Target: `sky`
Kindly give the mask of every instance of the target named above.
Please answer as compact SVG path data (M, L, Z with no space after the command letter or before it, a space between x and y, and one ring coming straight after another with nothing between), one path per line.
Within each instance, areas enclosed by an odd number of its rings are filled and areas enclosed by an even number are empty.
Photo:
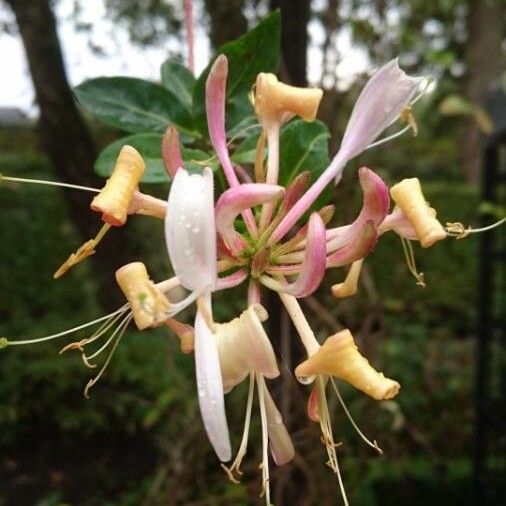
M102 0L90 0L82 3L83 10L80 20L91 24L92 28L90 33L76 31L72 18L73 0L61 0L58 4L55 12L58 22L58 30L70 83L74 86L89 78L114 75L133 76L145 79L159 80L159 68L170 52L178 51L177 42L173 40L166 43L164 47L146 49L137 47L130 42L126 30L118 27L104 17L105 9ZM0 84L0 107L18 107L30 116L36 115L37 111L27 63L20 38L16 35L0 34L0 55L3 67L9 71L4 72ZM350 36L344 33L337 40L338 52L344 56L336 70L345 86L357 74L367 69L368 65L365 55L359 50L353 47ZM309 49L309 66L308 73L310 81L318 81L321 70L321 54L317 47L324 35L317 23L310 23L309 31L312 42ZM210 55L209 41L204 28L197 23L195 42L195 57L197 74L205 67ZM106 56L100 56L93 52L89 46L90 37L94 44L105 48ZM199 2L195 2L195 19L202 19L202 14L199 10ZM10 16L4 12L3 17Z

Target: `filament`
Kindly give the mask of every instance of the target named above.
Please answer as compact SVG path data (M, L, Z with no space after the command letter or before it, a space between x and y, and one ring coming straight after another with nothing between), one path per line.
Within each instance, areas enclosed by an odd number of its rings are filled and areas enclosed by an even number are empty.
M128 309L126 306L125 306L120 313L118 313L111 317L107 320L89 337L77 342L70 343L60 350L59 354L62 354L67 351L73 349L78 349L83 351L83 347L93 342L99 338L113 326Z
M320 424L324 441L329 459L328 463L329 467L333 470L337 477L340 489L345 506L349 506L347 497L338 462L336 448L339 444L335 444L334 440L328 407L325 391L325 382L322 376L318 376L318 395L320 419Z
M76 332L82 329L93 325L100 322L108 319L124 311L128 306L126 303L124 306L113 312L109 314L71 329L47 336L40 338L28 340L8 341L8 346L15 345L20 345L31 344L48 341L57 338Z
M379 454L383 454L382 449L378 445L375 439L372 443L366 436L365 436L356 423L353 418L342 397L333 377L331 375L330 379L332 386L339 401L347 417L351 423L353 427L358 434L365 443L375 449Z
M121 323L115 333L119 331L119 335L102 367L96 376L88 382L84 390L84 396L89 399L89 390L92 386L96 384L103 374L110 362L120 341L124 334L128 325L133 317L132 315L128 315Z
M401 242L402 244L407 266L410 272L417 281L417 285L423 288L427 287L426 286L423 272L419 272L416 266L416 262L413 249L410 240L403 238L405 237L400 236Z
M259 399L262 433L262 462L261 466L262 472L262 482L263 488L262 495L265 494L266 505L271 506L270 497L270 493L268 451L268 429L264 395L264 391L265 385L263 377L259 374L255 373L256 375Z
M51 181L43 180L22 178L7 176L0 174L0 181L3 180L23 183L36 184L51 186L55 186L69 188L84 191L96 193L100 193L100 190L95 188L90 187L59 182L55 181Z
M224 464L220 464L227 474L230 480L235 483L239 483L239 480L236 479L233 473L237 473L238 475L242 475L240 468L243 459L247 451L249 431L250 427L253 398L254 397L255 375L250 373L250 377L248 394L245 418L243 433L240 445L236 456L231 466L227 468Z
M92 360L102 353L109 345L114 338L121 330L125 324L126 320L130 321L132 317L132 313L128 313L123 319L118 326L104 344L97 350L90 355L83 354L87 361Z

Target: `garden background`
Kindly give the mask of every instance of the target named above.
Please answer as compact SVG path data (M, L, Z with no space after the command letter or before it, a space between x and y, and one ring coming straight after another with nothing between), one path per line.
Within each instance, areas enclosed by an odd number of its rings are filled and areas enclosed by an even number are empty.
M445 241L426 251L415 248L420 270L424 272L428 288L421 289L409 275L397 235L383 239L368 259L358 295L339 303L330 294L329 287L343 278L344 270L302 303L318 336L323 339L345 325L359 336L363 353L380 369L403 385L396 401L377 403L343 386L346 399L362 429L379 441L386 454L380 457L360 442L335 404L336 437L345 443L338 453L349 495L353 505L420 504L500 504L505 491L505 431L493 425L505 412L503 335L497 322L504 322L504 313L494 312L497 334L484 336L492 345L485 393L477 388L480 237ZM332 133L330 151L334 154L355 99L370 70L397 55L409 74L431 74L437 84L415 109L420 135L407 136L354 159L332 197L339 205L335 223L347 223L361 206L355 170L363 164L373 168L390 184L415 175L422 180L426 196L442 220L476 224L504 216L505 42L505 9L502 1L344 0L238 0L226 1L194 1L199 43L215 48L244 34L270 11L281 7L282 27L280 76L286 83L320 85L325 91L320 116ZM206 439L198 413L192 356L181 355L176 338L164 329L141 333L130 329L109 370L86 401L81 394L89 376L77 356L57 356L62 343L5 349L0 353L0 506L209 505L263 504L259 496L259 420L255 418L241 484L228 483ZM137 49L166 51L166 57L185 56L182 3L165 0L102 0L92 2L103 15L91 23L83 19L83 1L9 0L0 3L1 38L22 37L38 102L26 115L0 107L0 172L6 175L58 180L100 186L92 167L99 150L126 133L100 123L76 107L59 53L66 40L56 27L64 21L85 38L98 61L129 56L115 53L107 43L96 41L96 23L112 23ZM154 219L133 217L125 228L108 235L96 255L56 282L51 275L65 257L98 229L99 218L88 210L87 195L51 188L0 182L0 336L34 337L76 325L117 307L122 297L114 282L114 270L128 261L143 259L156 280L170 275L162 228ZM295 462L272 471L274 505L330 505L339 502L337 484L325 463L318 427L305 417L306 388L297 382L292 371L303 355L292 328L274 300L270 302L268 328L281 364L282 377L271 387L297 446ZM498 191L495 203L482 198L483 154L491 143L500 147L495 165L504 178L493 183ZM245 388L236 388L227 398L229 421L237 445L244 413ZM228 293L215 308L219 322L234 317L243 309L238 297ZM505 268L491 258L485 261L493 267L493 310L501 306ZM351 71L346 51L352 51L366 63L359 71ZM168 185L146 185L146 191L165 197ZM476 432L479 409L488 411L485 424ZM477 469L477 454L486 457ZM494 240L505 242L498 231Z

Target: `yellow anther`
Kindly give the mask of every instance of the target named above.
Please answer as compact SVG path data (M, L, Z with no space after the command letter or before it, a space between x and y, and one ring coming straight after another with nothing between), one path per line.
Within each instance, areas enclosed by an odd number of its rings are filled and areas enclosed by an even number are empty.
M60 277L68 271L72 267L95 253L95 249L96 247L111 227L112 226L106 223L101 228L97 235L92 239L84 243L76 252L71 254L67 259L57 270L53 275L53 278L56 279Z
M413 113L412 107L408 104L403 110L400 115L400 119L402 122L406 122L410 127L412 130L415 137L418 135L418 128L415 117Z

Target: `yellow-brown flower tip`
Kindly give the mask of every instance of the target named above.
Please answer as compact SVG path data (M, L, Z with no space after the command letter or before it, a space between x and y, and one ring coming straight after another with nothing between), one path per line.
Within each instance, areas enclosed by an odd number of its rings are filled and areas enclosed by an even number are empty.
M329 337L317 352L297 367L295 373L298 378L303 378L315 375L332 375L347 382L376 400L383 400L390 399L396 396L400 388L399 383L386 377L381 373L375 370L364 357L360 354L350 331L345 329Z
M115 167L105 185L100 192L93 200L90 206L92 210L102 213L102 217L103 221L113 226L122 226L126 222L129 204L144 172L145 168L144 160L138 151L130 145L124 145L121 150L116 161Z
M413 226L422 247L426 248L432 246L434 243L447 237L447 233L439 221L435 218L435 211L427 203L423 194L418 178L409 178L401 181L390 189L390 193L394 201L409 221Z
M260 120L271 120L283 122L294 116L298 116L307 121L314 121L323 93L322 89L314 88L306 88L290 86L280 82L274 74L266 73L260 73L257 77L255 89L255 111Z
M145 266L142 262L134 262L125 265L116 271L116 280L128 301L131 307L134 320L140 331L150 327L155 327L165 322L169 318L167 314L170 306L168 299L161 293L150 279Z

